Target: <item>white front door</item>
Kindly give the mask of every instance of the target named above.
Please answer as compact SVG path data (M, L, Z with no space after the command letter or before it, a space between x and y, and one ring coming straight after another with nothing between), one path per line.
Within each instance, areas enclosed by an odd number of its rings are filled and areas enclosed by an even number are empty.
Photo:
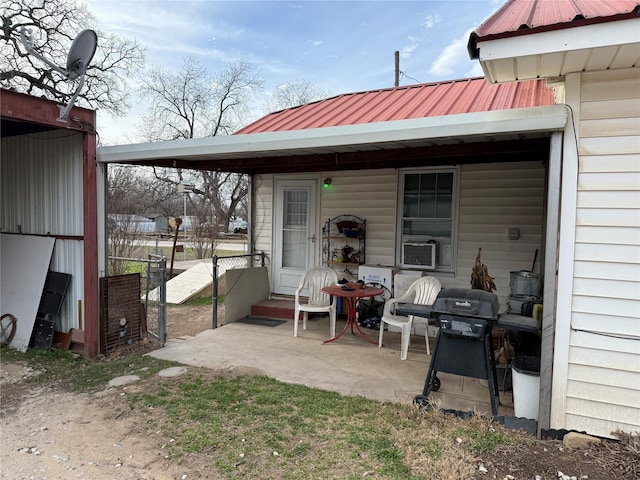
M276 182L274 238L274 293L293 295L304 272L315 265L316 247L318 240L316 214L316 180L281 180Z

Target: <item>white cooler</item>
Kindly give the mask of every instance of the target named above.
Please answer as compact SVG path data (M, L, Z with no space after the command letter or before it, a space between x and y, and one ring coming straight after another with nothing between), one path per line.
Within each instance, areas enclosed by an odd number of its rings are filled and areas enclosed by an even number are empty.
M394 285L394 278L396 270L396 267L392 266L375 265L360 265L358 271L358 279L363 281L365 284L370 283L378 283L389 289L389 291L393 293Z

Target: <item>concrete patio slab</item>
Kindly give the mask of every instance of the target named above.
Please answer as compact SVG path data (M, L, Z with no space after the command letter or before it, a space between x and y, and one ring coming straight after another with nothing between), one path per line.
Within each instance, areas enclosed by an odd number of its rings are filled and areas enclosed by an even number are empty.
M213 330L206 330L195 336L169 340L164 348L151 352L151 356L193 366L222 370L244 369L286 382L300 384L353 396L361 396L383 402L411 403L416 395L422 393L430 359L426 354L424 337L413 337L406 362L400 360L400 335L393 332L385 332L383 349L377 346L377 331L365 330L376 345L371 344L361 337L348 332L338 340L327 344L322 344L329 336L328 318L311 318L308 330L300 330L299 337L293 338L293 321L274 327L269 327L240 323L232 323ZM443 408L484 413L491 412L488 390L476 379L438 373L442 385L439 391L431 393L430 398ZM500 415L513 415L512 395L501 393ZM338 333L344 325L344 320L338 320Z

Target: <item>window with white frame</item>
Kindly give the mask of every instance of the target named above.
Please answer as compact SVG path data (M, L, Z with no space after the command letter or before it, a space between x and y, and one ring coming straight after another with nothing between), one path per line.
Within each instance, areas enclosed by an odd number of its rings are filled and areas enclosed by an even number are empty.
M456 224L457 200L457 182L458 170L454 168L449 169L409 170L401 172L400 184L400 208L401 213L399 229L399 264L406 268L443 271L454 271L454 244Z

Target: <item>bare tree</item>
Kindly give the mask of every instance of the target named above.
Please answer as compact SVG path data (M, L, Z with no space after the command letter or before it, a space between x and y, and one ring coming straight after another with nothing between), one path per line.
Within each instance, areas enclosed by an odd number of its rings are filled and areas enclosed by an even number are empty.
M201 176L203 183L205 192L212 192L210 200L218 220L218 225L223 225L228 228L231 219L238 213L247 211L248 180L246 176L233 173L229 173L214 171L202 171Z
M247 113L247 107L253 96L262 87L262 81L257 75L251 65L243 60L239 60L229 63L226 68L214 77L210 77L205 67L194 57L186 57L179 71L173 72L157 65L151 67L143 77L141 91L142 95L151 100L151 106L143 119L140 129L143 137L148 141L154 141L224 135L231 133L240 125Z
M190 57L185 60L181 69L174 73L164 67L157 65L152 66L143 77L141 91L142 96L152 101L147 113L143 118L141 129L143 135L147 141L154 141L204 136L207 129L205 116L211 102L208 86L206 69L194 57Z
M226 135L231 134L243 124L249 112L249 105L255 94L262 89L264 83L251 64L241 58L228 63L227 67L214 78L213 87L213 108L210 113L211 129L208 136Z
M264 113L268 113L278 111L298 106L332 96L330 92L326 91L306 80L298 79L277 86L271 94L271 98L263 106Z
M243 60L232 61L215 76L210 76L204 66L195 57L187 57L179 71L173 72L159 66L152 66L144 77L141 94L151 100L151 106L144 118L140 128L143 138L152 141L225 135L230 134L240 126L248 114L248 107L257 91L262 88L262 81L251 64ZM202 171L196 172L168 169L154 169L154 177L161 183L176 187L181 183L192 184L204 192L200 200L204 203L198 206L190 194L187 198L190 211L197 211L199 207L209 211L216 217L212 223L218 228L221 224L228 228L230 219L239 211L247 211L246 201L248 182L246 176L231 173Z
M201 194L188 195L190 202L190 216L195 219L191 227L190 235L187 240L187 242L194 252L196 259L210 258L214 254L219 233L214 214L207 199ZM196 191L204 193L199 190Z
M108 247L109 257L108 268L110 276L126 273L126 264L117 258L135 258L142 245L138 224L134 220L134 215L137 211L137 194L140 190L140 184L138 176L134 175L128 167L116 167L109 168L108 194L107 198L108 220L108 230L109 242Z
M94 28L95 20L84 4L71 0L5 0L1 11L2 27L0 31L0 83L6 88L11 88L36 96L42 96L65 103L77 88L74 82L69 82L38 59L27 53L20 40L22 27L29 29L34 40L34 49L44 57L64 68L68 52L73 40L82 29ZM137 42L98 32L99 39L96 53L86 72L85 85L78 97L78 103L90 108L100 108L116 115L124 114L129 108L128 98L129 92L127 79L144 65L144 53Z
M196 225L191 225L192 232L189 241L196 254L201 251L204 259L210 253L203 243L211 244L215 248L215 241L210 241L211 234L217 238L220 232L227 232L231 218L239 214L246 214L248 207L247 203L248 181L246 176L234 173L213 171L196 171L177 169L154 168L154 178L157 184L163 185L163 189L171 189L177 194L177 185L181 184L194 185L183 194L182 201L186 204L189 215L196 217ZM180 215L179 210L173 209L174 215ZM203 239L196 238L203 233Z

